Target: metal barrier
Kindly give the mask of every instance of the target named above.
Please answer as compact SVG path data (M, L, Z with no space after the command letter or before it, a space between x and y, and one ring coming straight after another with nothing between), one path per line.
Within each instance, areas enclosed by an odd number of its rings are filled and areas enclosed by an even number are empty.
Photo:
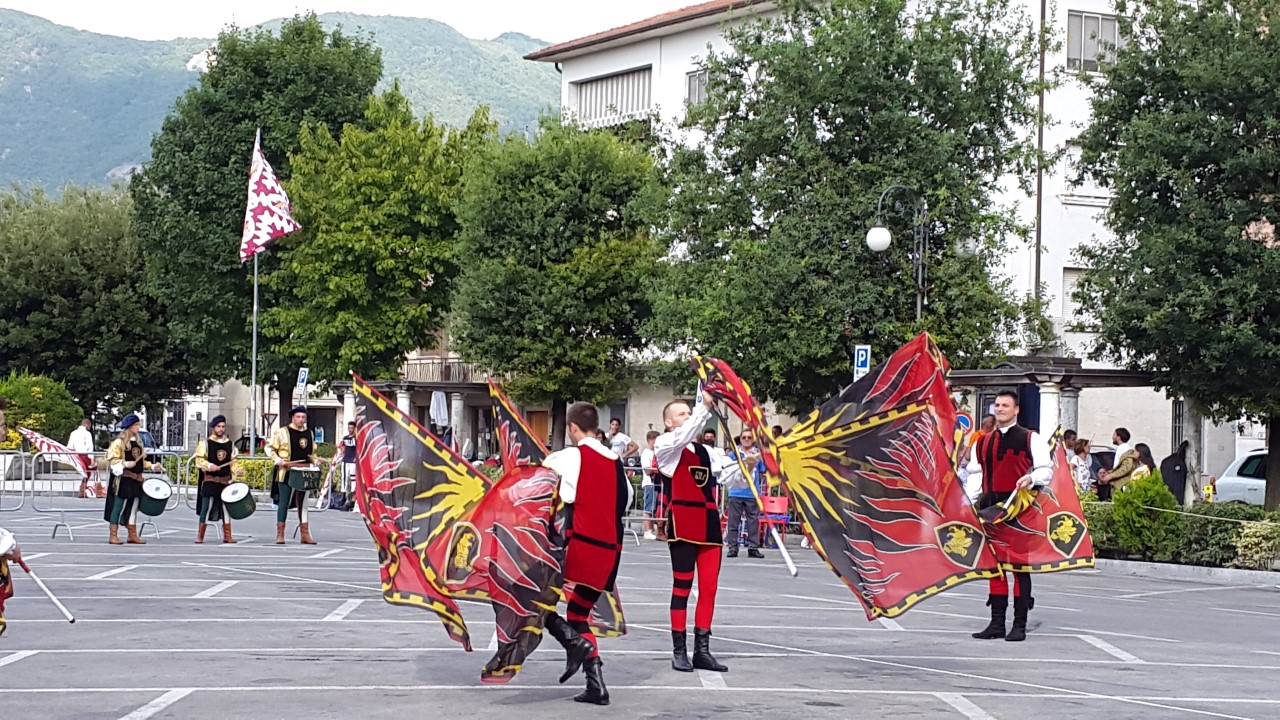
M51 453L41 452L31 456L30 472L26 480L32 509L37 513L56 514L60 517L53 527L52 537L56 539L59 529L65 528L69 539L74 540L73 528L65 521L67 513L86 513L99 512L101 507L57 507L54 499L59 493L60 486L70 484L78 490L82 482L77 472L73 479L52 477L53 473L44 473L51 477L41 480L41 462L66 466L68 453L57 452ZM104 451L90 453L72 453L76 455L88 455L92 461L89 482L98 482L97 460L106 456ZM159 538L158 526L151 520L145 520L139 527L140 534L150 525L154 537ZM160 456L162 463L165 458L180 458L176 453L164 451L147 453L151 456ZM166 505L166 511L175 509L180 501L172 495ZM48 502L48 506L41 506L40 501L42 497ZM168 478L167 472L160 472L161 478ZM107 482L113 481L108 470ZM177 466L181 475L181 462Z
M0 512L11 512L19 510L25 507L28 471L31 466L29 455L17 450L0 451L0 465L4 469L0 474ZM16 493L16 501L11 500Z

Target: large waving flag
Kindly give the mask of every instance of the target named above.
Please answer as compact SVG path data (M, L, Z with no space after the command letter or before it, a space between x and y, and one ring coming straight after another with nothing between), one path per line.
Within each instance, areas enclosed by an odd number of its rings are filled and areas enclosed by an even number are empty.
M521 414L491 378L488 383L492 401L504 473L515 472L518 467L529 465L540 465L550 453L545 444L537 437ZM592 611L590 622L596 637L616 637L626 634L626 624L617 587L610 593L602 594ZM573 583L565 583L562 588L565 597L573 592ZM557 520L563 522L563 516Z
M481 681L499 684L511 680L540 641L546 612L555 608L561 581L564 537L556 516L558 476L549 469L527 465L508 471L495 483L357 376L352 384L357 406L357 455L356 501L379 550L384 599L390 603L415 606L435 612L452 638L471 651L471 638L458 600L478 601L490 606L497 623L498 651L482 670Z
M66 446L30 429L19 427L18 432L24 437L36 448L37 452L44 453L52 460L70 466L80 474L82 479L88 479L91 471L89 456L78 454Z
M520 464L529 464L540 465L549 453L549 449L532 431L520 413L492 379L487 379L492 402L503 467L508 469Z
M1020 490L1003 503L981 511L984 528L1002 568L1010 571L1041 573L1092 567L1094 563L1094 549L1085 522L1072 471L1059 430L1051 440L1054 467L1052 480L1048 486L1037 491Z
M778 474L814 547L833 570L854 591L869 618L898 616L920 601L963 582L998 576L1001 571L981 524L956 477L954 461L958 443L956 413L946 382L947 364L931 339L924 333L777 439L771 437L748 387L724 362L706 357L695 360L706 391L723 402L757 433L768 472Z
M292 217L289 199L261 150L261 130L256 135L249 180L246 212L243 226L240 259L244 262L258 253L267 245L278 238L302 228Z

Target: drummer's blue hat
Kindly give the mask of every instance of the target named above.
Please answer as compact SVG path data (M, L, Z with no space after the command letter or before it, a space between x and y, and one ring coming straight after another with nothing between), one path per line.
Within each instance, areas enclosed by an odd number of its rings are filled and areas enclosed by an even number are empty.
M226 419L224 415L217 415L210 419L209 427L213 427L219 424L225 423Z
M300 413L307 414L308 412L307 407L299 405L294 407L290 412L290 416Z
M120 426L121 430L127 429L140 422L139 416L135 413L128 413L122 420Z

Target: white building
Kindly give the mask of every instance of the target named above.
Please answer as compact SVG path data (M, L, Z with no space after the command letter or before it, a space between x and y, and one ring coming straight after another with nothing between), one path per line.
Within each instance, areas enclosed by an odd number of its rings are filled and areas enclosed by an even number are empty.
M566 116L586 126L610 125L657 114L667 126L682 118L687 102L699 102L706 94L703 61L709 48L717 53L731 50L725 38L726 27L776 15L776 3L753 0L713 0L538 50L526 56L527 60L554 63L562 76L561 104ZM1038 224L1036 198L1015 197L1026 225L1041 227L1039 265L1034 245L1016 249L1006 256L1003 270L1024 297L1041 287L1062 342L1076 358L1086 358L1089 336L1066 331L1078 313L1069 295L1082 270L1075 251L1081 244L1110 237L1099 217L1108 202L1107 194L1094 187L1071 187L1065 166L1044 173ZM1042 426L1051 416L1099 444L1109 444L1114 427L1129 427L1136 442L1147 442L1158 461L1183 438L1182 407L1148 387L1071 388L1070 372L1065 380L1041 375L1042 387ZM1050 7L1049 24L1067 36L1059 53L1045 57L1048 68L1092 69L1104 52L1098 39L1113 43L1118 39L1111 0L1071 0ZM1079 156L1069 145L1088 119L1088 91L1073 78L1045 98L1046 110L1054 123L1045 130L1045 149L1067 147L1069 159ZM1216 428L1205 424L1203 469L1209 474L1220 474L1237 452L1234 428ZM1086 384L1086 375L1102 375L1107 366L1084 359L1076 382ZM1025 0L1029 16L1038 19L1041 4Z

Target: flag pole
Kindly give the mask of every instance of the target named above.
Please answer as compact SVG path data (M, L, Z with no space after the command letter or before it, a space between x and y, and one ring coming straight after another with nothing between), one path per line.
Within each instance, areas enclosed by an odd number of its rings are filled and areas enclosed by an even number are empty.
M258 254L256 251L253 256L254 269L253 282L252 346L251 355L251 393L250 442L248 452L250 456L256 454L257 441L256 424L258 416L257 399L257 385L256 378L258 347L259 284L259 265Z

